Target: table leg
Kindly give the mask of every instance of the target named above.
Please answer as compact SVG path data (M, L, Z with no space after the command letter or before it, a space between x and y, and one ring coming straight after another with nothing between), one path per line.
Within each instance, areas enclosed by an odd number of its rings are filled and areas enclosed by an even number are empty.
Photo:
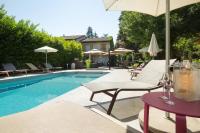
M143 126L144 130L144 133L148 133L149 129L148 130L149 116L149 105L145 103L144 106L144 128Z
M182 115L180 115L176 114L176 133L187 133L186 119L186 116Z

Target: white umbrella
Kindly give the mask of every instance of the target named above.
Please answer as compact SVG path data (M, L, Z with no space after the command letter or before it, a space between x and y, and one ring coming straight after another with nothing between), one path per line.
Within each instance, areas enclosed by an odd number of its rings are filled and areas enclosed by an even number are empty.
M46 54L46 67L47 65L47 54L51 52L57 52L59 50L46 46L39 48L34 50L34 52L41 52Z
M148 48L150 47L144 47L138 50L140 53L144 53L148 52ZM163 51L164 50L159 48L159 52Z
M118 48L116 49L112 52L120 55L121 53L121 55L124 54L129 53L135 51L133 50L132 50L124 48ZM122 60L122 55L121 57L121 62ZM132 59L133 59L133 58L132 57Z
M114 53L123 54L131 52L132 52L134 51L129 49L123 48L118 48L114 50Z
M100 54L104 54L105 52L102 51L97 49L94 49L84 52L84 54L96 54L96 55Z
M110 55L117 55L119 54L112 51L110 51ZM106 52L102 55L109 55L109 52Z
M153 32L151 39L150 44L148 48L148 54L149 52L150 56L154 56L152 57L157 56L157 54L159 51L160 50L158 46L156 38L154 33Z
M106 53L102 51L97 49L93 49L91 50L90 50L86 52L83 53L85 54L89 54L89 59L91 59L91 55L101 55Z
M200 0L103 0L106 10L130 11L134 11L147 14L154 16L158 16L165 13L166 15L166 73L170 72L169 71L169 62L170 56L169 58L170 52L170 10L173 10L191 4L200 2Z

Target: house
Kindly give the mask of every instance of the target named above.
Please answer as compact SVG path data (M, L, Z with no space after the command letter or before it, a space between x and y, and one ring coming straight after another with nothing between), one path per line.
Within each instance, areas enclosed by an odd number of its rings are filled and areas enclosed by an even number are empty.
M86 39L86 36L84 35L75 35L67 36L63 35L62 37L66 40L72 41L73 40L80 42L85 39Z
M84 53L85 52L90 51L88 50L96 49L100 50L104 52L108 52L110 48L111 48L113 44L113 40L108 37L104 37L92 38L87 38L86 36L82 35L75 35L73 36L62 36L66 39L64 40L72 40L79 41L82 45ZM102 56L104 55L95 55L93 56L92 57L92 61L95 63L100 63L106 65L107 65L108 59L108 55L106 56L107 55Z
M97 49L102 51L104 52L108 52L111 46L111 41L113 41L109 38L105 37L100 37L102 38L88 38L82 41L82 43L84 51L88 51L93 49Z

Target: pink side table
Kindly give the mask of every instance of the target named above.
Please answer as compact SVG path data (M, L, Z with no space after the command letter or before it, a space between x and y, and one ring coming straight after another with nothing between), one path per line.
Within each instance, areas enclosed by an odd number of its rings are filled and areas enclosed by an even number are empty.
M200 101L190 102L188 102L175 98L172 92L171 99L175 104L176 105L169 105L164 102L163 99L159 98L164 94L161 92L153 92L151 93L143 94L142 99L144 103L144 133L148 133L149 129L148 125L149 119L149 106L154 107L161 110L176 114L176 133L187 133L186 120L186 116L195 117L196 117L200 118Z

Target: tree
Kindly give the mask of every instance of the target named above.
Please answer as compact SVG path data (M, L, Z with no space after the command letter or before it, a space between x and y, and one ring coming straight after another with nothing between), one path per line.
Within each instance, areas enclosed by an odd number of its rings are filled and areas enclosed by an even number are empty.
M178 57L181 57L182 60L186 59L192 61L192 59L198 59L200 56L200 43L198 42L196 37L192 37L188 38L184 37L180 37L180 39L179 37L174 45L175 51L176 49L176 54L180 56ZM199 39L200 37L200 36L198 37Z
M119 20L120 21L119 26L119 33L117 39L123 42L127 48L133 48L136 50L143 47L148 46L153 32L156 34L157 40L160 48L165 49L165 17L166 16L162 15L158 17L154 17L149 15L133 12L129 12L125 11L121 13ZM170 15L171 19L171 28L170 26L171 34L172 56L177 58L177 54L172 54L176 52L175 47L173 47L178 39L178 38L183 37L189 38L195 36L197 36L200 31L200 25L199 27L200 19L200 4L194 4L172 11ZM164 57L164 52L161 53L162 57Z
M103 37L108 37L108 34L103 34Z
M92 27L89 26L87 30L86 36L89 38L93 38L94 36Z
M93 36L95 37L93 38L98 38L98 34L95 32Z

